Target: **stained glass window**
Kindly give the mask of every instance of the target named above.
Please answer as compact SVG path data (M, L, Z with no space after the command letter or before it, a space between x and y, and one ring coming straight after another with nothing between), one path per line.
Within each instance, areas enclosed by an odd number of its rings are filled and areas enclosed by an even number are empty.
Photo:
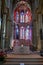
M32 28L31 30L30 26L27 26L25 33L26 40L29 40L27 39L32 40Z
M25 32L23 25L20 29L20 39L24 39L24 30Z
M16 12L16 22L19 22L19 14L20 13Z
M28 21L28 10L25 15L25 23L29 22Z
M29 30L30 29L26 28L26 33L25 31L26 35L26 40L30 39L29 38Z
M17 39L19 39L19 29L17 25L16 26L15 30L16 38Z
M26 31L26 41L28 38L28 28Z
M32 29L30 29L30 39L32 42Z
M20 23L24 23L24 12L20 12Z

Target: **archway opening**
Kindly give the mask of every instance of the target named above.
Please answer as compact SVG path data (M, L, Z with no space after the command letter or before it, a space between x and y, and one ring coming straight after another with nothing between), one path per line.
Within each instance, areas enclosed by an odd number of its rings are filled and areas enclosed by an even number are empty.
M14 24L16 25L14 26L14 33L13 34L14 36L13 36L13 48L16 48L16 51L17 49L19 50L20 47L23 47L24 49L27 48L27 50L29 50L29 46L32 45L32 11L31 11L31 8L30 5L27 5L27 2L24 1L20 1L17 5L16 8L14 9ZM26 51L25 49L24 51ZM19 51L18 51L19 52ZM29 51L28 52L29 52ZM26 53L27 53L27 52Z

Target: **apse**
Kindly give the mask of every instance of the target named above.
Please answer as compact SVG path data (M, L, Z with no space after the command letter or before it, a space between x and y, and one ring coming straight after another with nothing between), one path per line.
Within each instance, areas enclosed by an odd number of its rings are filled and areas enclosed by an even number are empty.
M15 24L15 29L14 32L15 32L15 39L20 41L20 40L25 40L25 41L28 41L28 45L29 43L32 43L32 10L31 10L31 6L29 4L27 5L27 2L24 1L22 1L17 4L17 7L14 9L14 23L17 23ZM21 43L21 42L20 43ZM23 42L22 42L23 43ZM27 44L27 43L26 44Z

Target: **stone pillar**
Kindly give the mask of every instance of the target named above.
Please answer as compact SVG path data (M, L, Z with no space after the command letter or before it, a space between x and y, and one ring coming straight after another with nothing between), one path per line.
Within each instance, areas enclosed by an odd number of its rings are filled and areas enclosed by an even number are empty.
M36 6L35 8L36 4L35 6L35 0L32 4L32 13L33 17L32 15L33 22L32 20L33 24L33 45L35 48L36 50L37 48L37 31L36 26L37 28L36 23L36 12L35 14Z
M2 47L4 51L5 45L5 41L6 29L6 14L3 15L3 20L2 31Z
M5 0L2 0L1 3L2 4L1 7L1 47L4 51L5 42L5 38L6 28L6 14L4 13L5 7Z
M6 42L5 46L8 50L10 46L10 42L12 31L11 20L7 20L6 32Z
M38 48L37 47L37 36L36 25L36 20L34 20L33 27L33 39L34 43L33 41L34 47Z
M14 39L15 34L14 33L15 29L14 31L14 23L15 22L11 21L11 25L12 31L11 30L12 34L11 32L10 43L10 48L12 48L12 44L14 43L12 43Z
M38 42L37 46L37 50L41 50L41 45L40 34L41 22L41 15L39 14L37 14L37 38Z
M33 14L33 33L32 31L33 35L33 45L35 48L36 50L37 46L37 35L36 24L36 16L34 12Z

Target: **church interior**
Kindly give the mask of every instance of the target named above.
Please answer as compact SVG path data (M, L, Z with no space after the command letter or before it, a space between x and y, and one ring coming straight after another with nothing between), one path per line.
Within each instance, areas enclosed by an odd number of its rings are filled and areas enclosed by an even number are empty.
M10 65L8 64L13 65L43 65L43 57L42 58L43 55L43 0L0 0L0 51L3 50L1 51L6 52L7 56L6 59L6 63L2 64L5 65ZM40 56L41 54L42 56Z

